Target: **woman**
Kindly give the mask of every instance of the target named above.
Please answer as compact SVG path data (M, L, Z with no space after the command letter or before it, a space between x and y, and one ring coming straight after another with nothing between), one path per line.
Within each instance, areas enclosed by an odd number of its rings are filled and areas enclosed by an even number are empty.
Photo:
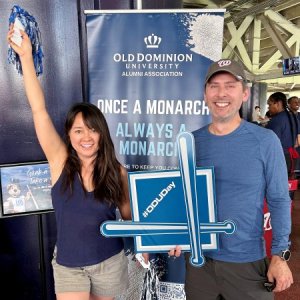
M47 111L43 92L35 72L30 39L25 32L21 31L22 43L20 47L11 41L13 31L12 26L7 36L8 42L20 57L23 73L25 88L29 103L31 107L35 128L39 142L49 163L52 183L52 198L57 224L57 241L52 263L54 272L55 289L57 300L112 300L116 295L124 293L128 286L127 261L123 249L123 242L121 238L106 238L101 236L99 227L104 220L115 220L117 207L123 219L130 219L131 215L126 171L117 160L107 124L103 115L96 106L86 103L81 103L74 105L67 115L65 125L66 143L58 134Z

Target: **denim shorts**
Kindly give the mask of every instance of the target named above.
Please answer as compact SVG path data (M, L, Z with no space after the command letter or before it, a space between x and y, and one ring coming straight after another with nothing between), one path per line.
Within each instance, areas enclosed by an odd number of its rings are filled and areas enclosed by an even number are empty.
M121 252L113 256L98 264L89 266L79 267L66 267L61 265L56 262L56 250L54 253L52 262L55 286L55 293L74 292L88 292L96 296L102 296L113 297L125 293L129 285L128 274L128 260L124 253L123 249Z

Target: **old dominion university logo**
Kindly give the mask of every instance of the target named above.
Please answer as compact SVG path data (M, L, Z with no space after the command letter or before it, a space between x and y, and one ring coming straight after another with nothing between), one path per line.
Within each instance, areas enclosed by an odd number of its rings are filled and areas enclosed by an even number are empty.
M113 61L116 63L121 63L125 64L125 69L122 73L122 76L129 77L154 77L158 76L179 77L183 77L183 72L179 70L180 64L185 63L193 63L193 53L158 53L154 52L148 53L139 52L135 53L120 53L118 52L113 54ZM162 37L158 36L153 33L148 35L143 38L144 45L146 49L154 50L158 50L163 43Z
M161 43L161 37L159 37L153 34L150 35L144 38L144 41L146 45L146 48L158 48L160 43Z
M196 167L195 162L194 140L192 134L182 131L177 138L177 143L179 155L179 170L162 171L132 172L128 173L132 213L132 221L106 221L101 226L101 233L106 237L124 236L134 238L136 252L167 252L177 245L181 246L182 250L191 252L190 262L193 266L200 267L205 263L203 251L219 249L217 236L222 233L231 234L235 232L235 224L231 221L216 222L215 192L214 171L212 167L208 168Z

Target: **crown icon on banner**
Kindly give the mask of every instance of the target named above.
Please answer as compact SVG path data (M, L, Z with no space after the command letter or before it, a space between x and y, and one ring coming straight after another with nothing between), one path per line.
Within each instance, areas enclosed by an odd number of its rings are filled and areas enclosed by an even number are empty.
M145 37L144 39L145 45L146 43L146 48L158 48L160 43L161 43L161 37L159 37L153 34L150 35Z

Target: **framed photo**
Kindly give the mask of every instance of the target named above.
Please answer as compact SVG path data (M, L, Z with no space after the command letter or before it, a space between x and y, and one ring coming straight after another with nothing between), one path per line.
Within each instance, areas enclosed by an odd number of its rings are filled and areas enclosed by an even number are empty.
M0 165L0 172L1 194L0 202L1 210L1 217L5 217L21 215L36 214L44 213L53 211L51 196L51 180L49 166L47 162L43 161L44 162L36 162L17 164L10 164Z

